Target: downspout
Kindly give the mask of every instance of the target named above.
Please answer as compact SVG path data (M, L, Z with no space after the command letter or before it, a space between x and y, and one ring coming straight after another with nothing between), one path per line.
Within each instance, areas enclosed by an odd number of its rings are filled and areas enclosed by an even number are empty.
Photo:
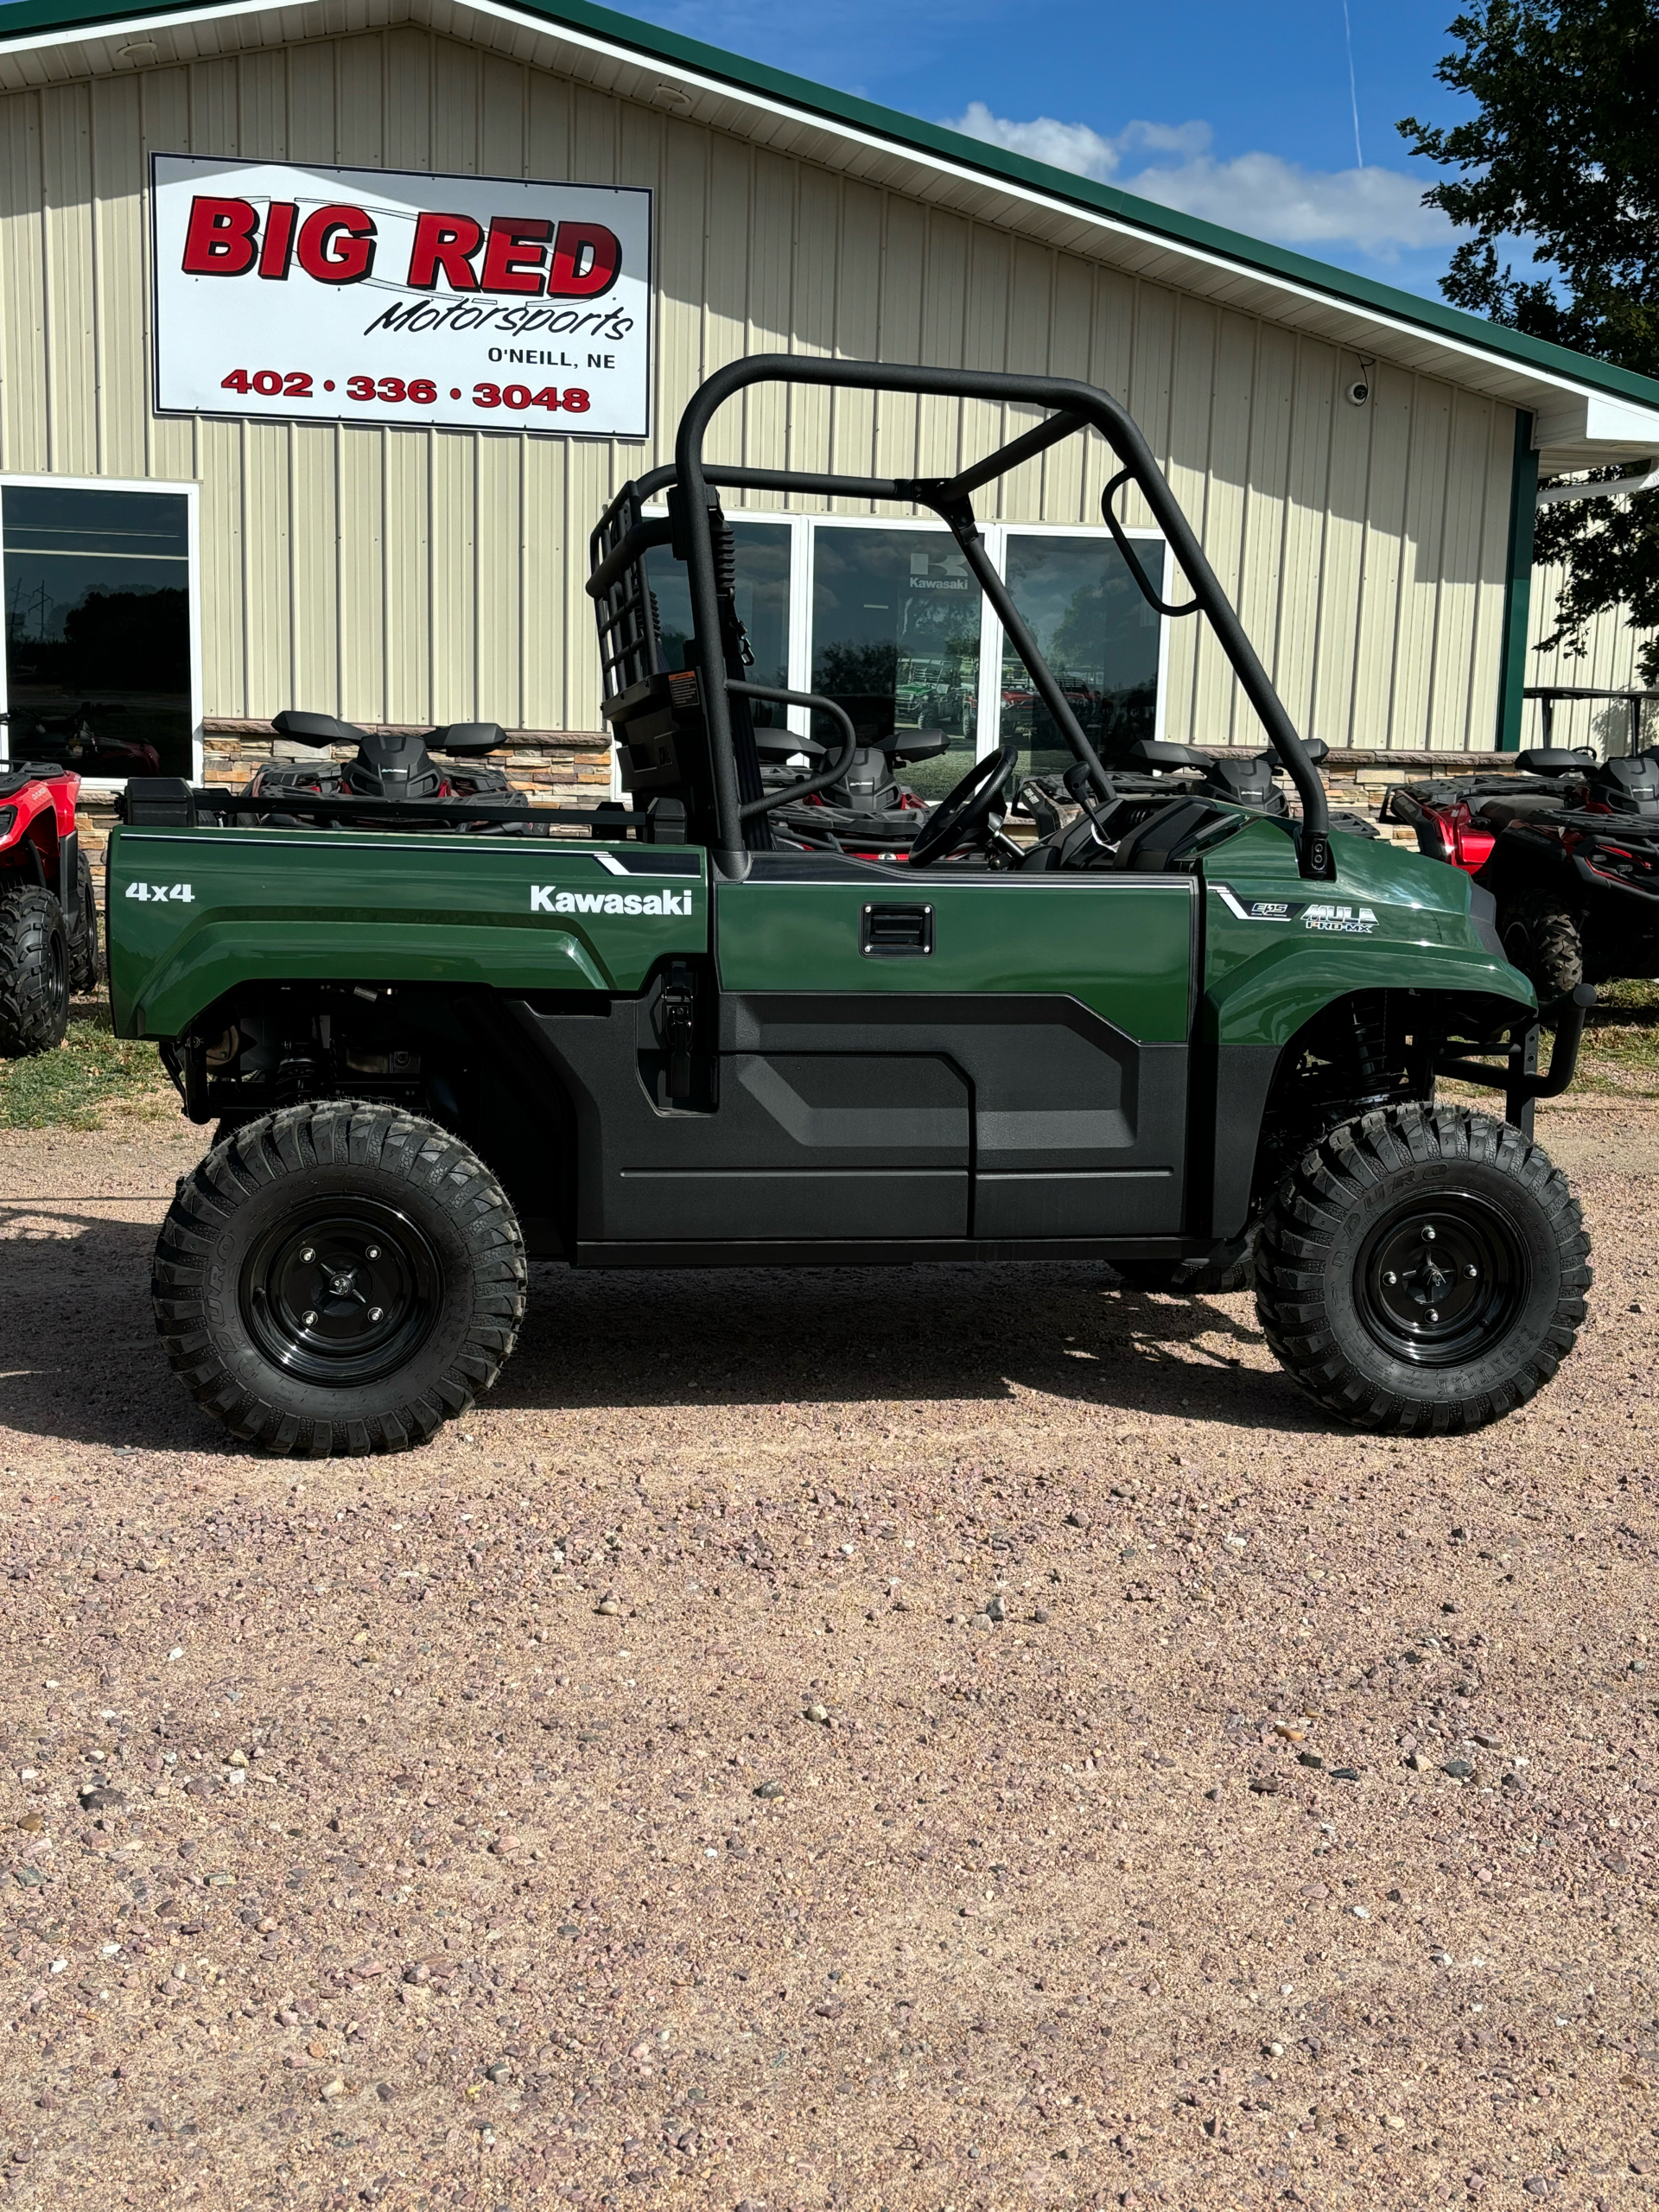
M1515 420L1507 569L1501 642L1496 747L1502 753L1519 750L1522 727L1526 659L1529 639L1531 588L1539 464L1533 442L1534 417L1529 411L1517 410Z

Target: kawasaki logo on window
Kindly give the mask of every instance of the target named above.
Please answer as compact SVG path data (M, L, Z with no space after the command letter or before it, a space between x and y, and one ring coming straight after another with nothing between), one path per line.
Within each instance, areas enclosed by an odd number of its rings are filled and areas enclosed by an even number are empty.
M531 912L559 914L586 913L620 916L690 916L693 911L691 891L679 893L667 889L648 893L572 892L551 885L530 887Z

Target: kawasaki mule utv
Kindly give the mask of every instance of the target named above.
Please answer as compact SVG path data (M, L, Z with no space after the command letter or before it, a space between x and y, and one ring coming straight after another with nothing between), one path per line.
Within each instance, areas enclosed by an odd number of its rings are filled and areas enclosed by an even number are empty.
M1253 1245L1257 1310L1274 1353L1322 1408L1361 1426L1412 1433L1474 1427L1529 1399L1573 1346L1591 1276L1577 1203L1530 1136L1532 1103L1569 1081L1587 991L1541 1014L1493 934L1491 902L1459 871L1331 828L1321 781L1136 425L1108 394L1068 380L776 356L734 363L705 382L684 412L673 462L624 487L593 533L591 576L609 722L630 804L570 810L283 791L280 810L314 827L257 826L273 800L135 781L111 849L110 938L117 1028L158 1039L193 1120L220 1122L220 1141L181 1185L159 1239L153 1287L166 1352L197 1401L238 1437L282 1451L359 1452L418 1442L493 1382L522 1324L529 1257L594 1268L1051 1260L1109 1262L1143 1283L1199 1288ZM771 820L843 778L860 734L837 700L750 682L721 491L730 486L922 505L948 528L1073 757L1071 816L1021 845L1004 828L1016 748L980 759L933 810L901 862L779 843ZM1300 802L1300 820L1172 777L1115 784L987 556L971 495L1061 440L1096 432L1117 456L1103 512L1131 574L1160 612L1208 620ZM1037 426L951 479L913 481L706 465L705 430L721 403L762 381L962 397L1048 410ZM791 781L763 777L751 709L759 700L814 714L827 754ZM1140 568L1113 504L1126 481L1139 486L1192 593L1172 607ZM686 567L694 632L679 667L664 665L645 556L662 546ZM1433 1103L1437 1074L1502 1091L1506 1120ZM511 817L515 836L453 834Z

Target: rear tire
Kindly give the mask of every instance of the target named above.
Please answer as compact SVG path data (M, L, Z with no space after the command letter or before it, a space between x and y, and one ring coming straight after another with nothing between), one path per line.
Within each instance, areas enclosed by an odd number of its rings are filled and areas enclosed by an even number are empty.
M1573 990L1584 979L1584 960L1580 922L1572 908L1560 898L1548 893L1531 892L1522 893L1502 918L1501 935L1506 956L1534 982L1541 1003L1547 1003Z
M88 858L83 854L78 856L77 899L80 931L79 939L71 944L69 957L71 989L79 995L96 991L103 973L97 900Z
M67 935L60 903L52 893L34 884L17 884L0 892L0 1058L23 1058L54 1049L64 1038L68 1020L70 987Z
M1588 1240L1566 1178L1513 1126L1463 1109L1414 1105L1374 1111L1339 1126L1306 1154L1268 1202L1257 1248L1256 1309L1271 1348L1294 1381L1323 1407L1358 1427L1402 1433L1462 1432L1481 1427L1525 1403L1549 1380L1576 1340L1592 1277Z
M527 1273L520 1230L505 1193L480 1160L449 1132L391 1107L343 1100L291 1106L248 1123L181 1179L156 1247L151 1287L158 1326L169 1361L198 1402L238 1438L270 1451L320 1455L400 1450L422 1442L492 1385L512 1348L524 1313Z

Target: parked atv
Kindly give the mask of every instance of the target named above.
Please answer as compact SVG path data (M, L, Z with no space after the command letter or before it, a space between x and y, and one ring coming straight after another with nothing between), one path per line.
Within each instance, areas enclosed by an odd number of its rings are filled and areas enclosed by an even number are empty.
M864 860L905 860L928 816L930 803L898 779L897 770L940 757L948 748L950 738L943 733L923 729L913 734L892 734L857 747L838 780L796 805L781 807L772 817L778 843L807 850L834 851ZM755 736L764 788L776 788L798 779L801 763L813 769L827 757L823 746L782 731L756 730Z
M1509 957L1532 978L1542 1001L1556 1000L1581 983L1659 974L1659 753L1611 759L1591 768L1567 804L1516 808L1502 826L1476 880L1497 898L1498 931Z
M79 849L74 812L81 779L51 762L27 762L10 766L0 762L0 1058L22 1058L54 1049L66 1034L71 993L92 990L100 973L98 912L88 862Z
M505 733L498 723L464 723L434 728L423 734L368 732L326 715L287 709L272 719L278 737L317 748L316 758L262 762L245 789L246 797L265 797L274 803L270 812L252 817L258 827L315 828L317 816L309 810L303 823L297 814L283 810L281 803L336 796L349 801L383 800L398 807L422 801L447 806L474 798L484 799L494 809L528 810L528 799L511 787L504 771L481 765L485 756L505 745ZM522 826L482 817L476 822L447 821L442 826L499 836ZM397 817L378 815L354 804L348 818L353 827L397 825ZM354 743L356 755L346 763L335 761L321 747ZM449 758L441 766L427 749L432 744Z
M1516 772L1415 782L1392 788L1384 800L1383 818L1409 823L1423 851L1463 869L1495 896L1498 931L1509 957L1529 975L1546 1003L1584 983L1659 971L1659 753L1597 760L1591 751L1538 748L1516 754Z
M1596 757L1588 750L1534 748L1516 753L1513 772L1482 771L1459 777L1415 780L1391 787L1384 797L1379 818L1412 827L1421 852L1475 874L1485 865L1499 832L1519 815L1530 815L1580 801Z

